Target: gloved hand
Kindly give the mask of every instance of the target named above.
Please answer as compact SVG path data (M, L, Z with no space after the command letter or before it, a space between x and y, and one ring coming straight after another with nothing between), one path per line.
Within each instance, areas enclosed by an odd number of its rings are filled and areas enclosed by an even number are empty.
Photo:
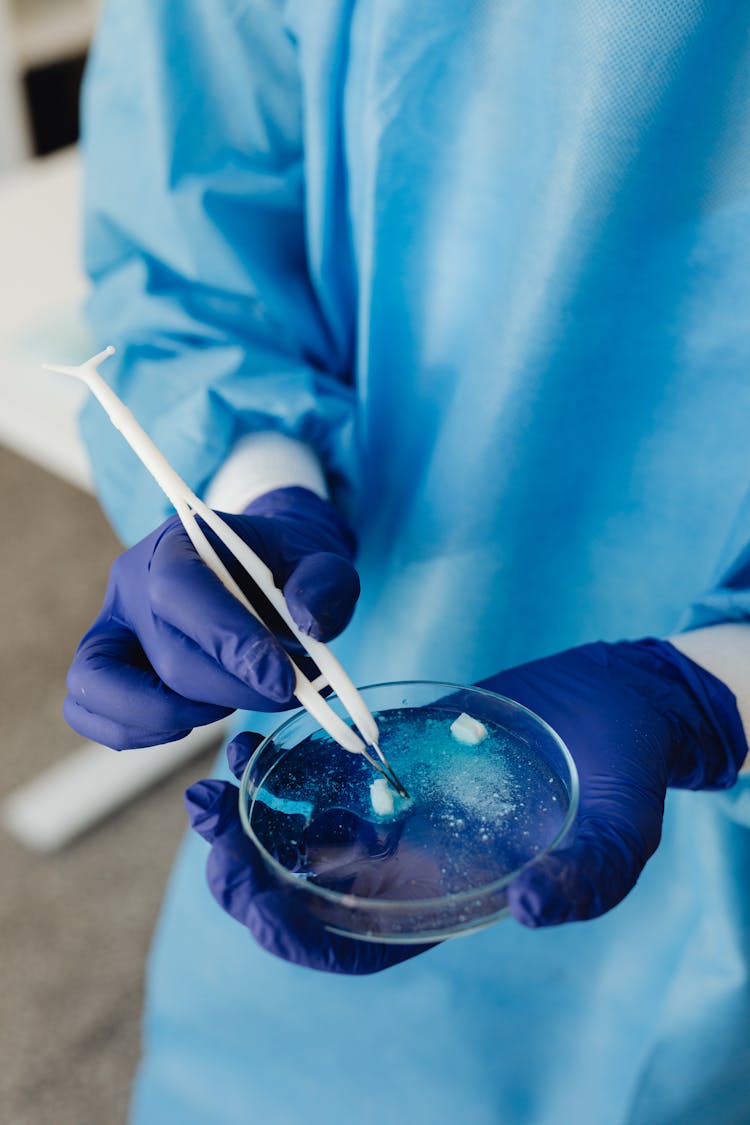
M294 675L280 636L302 668L311 666L280 621L275 637L232 596L199 558L178 517L174 516L114 561L102 610L81 641L68 674L64 717L83 736L117 749L154 745L181 738L194 727L222 718L235 709L274 711L292 706ZM278 489L255 500L242 515L222 516L268 565L300 629L317 639L328 642L348 624L359 594L359 580L352 563L356 546L353 534L333 506L302 487ZM275 617L250 580L208 529L204 530L251 602L268 622Z
M523 871L509 889L509 908L516 920L533 927L594 918L613 908L632 890L645 864L659 845L666 788L723 789L733 785L748 749L734 696L727 686L665 641L649 638L634 642L588 644L500 673L479 685L516 700L546 720L566 743L575 761L580 779L580 804L573 837L565 846Z
M211 846L207 864L207 880L214 898L225 911L247 928L258 943L267 951L295 964L324 971L354 975L370 974L401 962L427 950L429 945L393 945L355 940L331 933L300 904L297 895L276 880L266 867L257 848L245 833L240 820L238 802L239 790L234 784L214 779L195 782L185 793L185 803L191 825ZM260 735L246 731L228 745L227 756L232 771L239 780L250 757L262 740ZM392 870L381 873L388 884L378 886L382 897L399 897L397 886L405 880L402 864L394 862ZM418 877L422 877L423 858L416 854L413 861ZM361 839L361 833L353 827L350 838ZM325 838L319 840L321 852L325 850Z
M509 888L509 907L516 920L533 927L594 918L612 908L628 894L659 843L666 788L717 789L731 787L747 753L747 743L731 690L665 641L647 638L636 642L589 644L514 668L485 681L480 685L516 700L546 720L561 735L576 761L581 789L579 816L567 845L524 870ZM212 846L208 862L208 884L221 907L247 927L265 949L295 963L336 972L364 974L393 965L430 947L387 946L334 936L297 909L293 896L275 882L239 823L236 786L213 780L198 782L187 791L186 804L192 825ZM227 749L231 766L238 777L259 737L244 734Z

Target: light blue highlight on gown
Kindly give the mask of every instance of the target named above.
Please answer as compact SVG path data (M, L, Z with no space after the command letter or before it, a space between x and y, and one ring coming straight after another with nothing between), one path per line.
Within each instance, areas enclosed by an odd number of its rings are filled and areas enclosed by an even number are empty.
M271 426L314 444L359 532L363 601L337 651L358 682L415 677L471 682L522 660L595 638L613 639L750 616L750 330L746 249L750 225L750 9L741 4L643 0L454 4L444 0L296 0L109 0L88 79L85 118L88 143L87 260L97 284L90 313L102 341L120 344L115 385L191 485L201 489L242 432ZM629 899L599 921L533 933L508 922L369 979L338 978L302 971L269 957L212 902L203 881L204 843L186 840L167 895L150 965L145 1054L133 1109L136 1125L412 1121L554 1125L731 1125L749 1120L750 788L744 780L726 795L671 793L662 846ZM93 404L83 420L103 501L126 541L147 533L165 514L161 497Z

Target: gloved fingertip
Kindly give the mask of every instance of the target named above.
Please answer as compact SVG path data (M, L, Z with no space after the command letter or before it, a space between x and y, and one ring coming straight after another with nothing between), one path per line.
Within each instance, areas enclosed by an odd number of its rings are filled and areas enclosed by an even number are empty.
M327 642L342 632L351 619L360 593L360 581L356 570L348 560L332 553L321 552L302 559L284 587L284 595L295 622L302 631L317 640Z
M508 904L511 914L515 920L529 928L537 928L559 924L567 919L570 906L563 888L562 870L557 857L551 856L537 866L530 867L511 883L508 889Z
M230 742L226 749L226 753L229 766L234 776L240 779L252 755L263 740L263 736L254 732L247 731L240 734Z
M244 925L248 925L255 910L256 897L266 891L270 884L270 876L258 849L244 832L239 824L217 839L208 856L206 871L208 886L214 898L221 907Z
M295 674L289 658L279 644L269 639L253 646L243 662L244 679L261 695L279 704L291 702L295 687Z
M62 710L63 716L67 724L77 733L84 737L94 737L88 733L93 729L94 723L89 717L89 713L80 705L77 699L68 694L64 700Z
M186 790L183 799L191 827L208 842L212 843L236 821L238 814L238 790L234 785L215 779L205 779L195 783Z
M526 926L539 927L597 918L619 904L634 887L644 862L633 852L611 837L589 829L580 835L573 845L550 854L524 870L508 888L508 903L512 916Z
M511 915L515 920L528 928L539 928L547 924L545 920L544 899L532 889L528 887L517 887L513 884L508 891L508 903Z

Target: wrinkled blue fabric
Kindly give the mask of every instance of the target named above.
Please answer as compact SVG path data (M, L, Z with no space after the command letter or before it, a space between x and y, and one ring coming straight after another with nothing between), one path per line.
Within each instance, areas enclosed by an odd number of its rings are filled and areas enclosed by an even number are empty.
M468 682L591 640L667 634L676 627L750 618L750 500L746 443L750 410L747 243L750 220L750 9L728 0L575 0L559 5L415 0L213 0L108 0L89 72L85 102L87 263L94 281L91 320L102 343L119 344L114 384L191 485L200 489L243 432L269 427L307 440L318 452L358 536L362 598L336 652L359 683L413 677ZM750 1019L748 1015L750 795L746 778L725 793L669 792L661 844L631 895L601 919L535 932L507 922L373 976L357 978L308 973L266 955L217 907L203 879L207 844L194 835L185 842L165 903L149 971L145 1053L133 1111L137 1125L268 1123L413 1121L558 1125L733 1125L750 1118ZM134 543L165 518L162 499L93 404L83 418L101 497L124 539Z
M68 673L64 713L69 724L86 737L116 749L158 745L183 737L194 727L222 719L237 708L270 711L286 710L293 701L295 678L286 647L303 670L312 663L242 569L209 528L205 528L208 538L265 622L279 625L275 634L248 612L202 561L176 514L116 559L112 568L102 609L80 643ZM352 563L356 540L339 513L328 503L304 488L278 489L255 500L242 515L223 514L223 518L268 566L300 630L322 641L335 637L349 622L359 593L359 580Z

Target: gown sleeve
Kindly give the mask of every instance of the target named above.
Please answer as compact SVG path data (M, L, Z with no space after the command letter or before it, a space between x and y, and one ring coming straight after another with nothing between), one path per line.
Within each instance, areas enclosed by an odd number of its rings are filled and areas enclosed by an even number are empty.
M683 631L703 628L730 623L741 623L750 629L750 491L748 491L741 506L715 571L705 590L701 592L683 616L680 626Z
M273 0L107 0L84 82L82 129L84 161L84 258L93 288L87 312L98 345L115 344L118 353L101 370L188 484L201 494L243 435L272 430L313 447L332 486L346 482L353 416L351 375L328 330L307 271L301 96L294 41L284 28L280 4ZM103 506L125 543L141 538L169 512L168 503L95 402L85 408L80 422Z

